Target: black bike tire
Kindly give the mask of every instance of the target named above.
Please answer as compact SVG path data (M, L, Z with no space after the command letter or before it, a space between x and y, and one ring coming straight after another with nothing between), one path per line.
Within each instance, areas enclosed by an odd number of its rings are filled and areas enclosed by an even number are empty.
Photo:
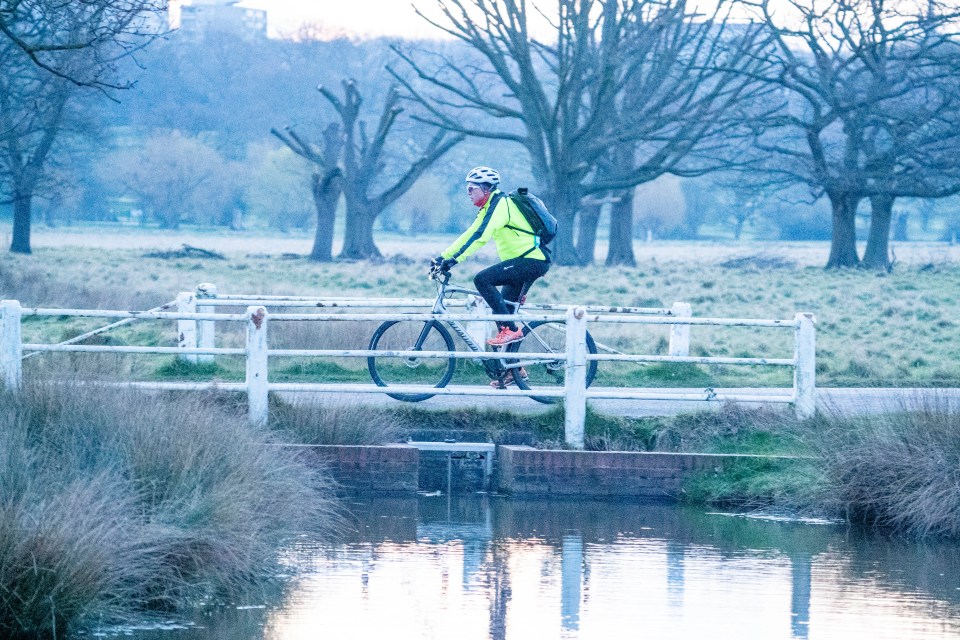
M524 324L523 328L524 336L528 335L530 331L547 324L563 326L563 323L546 320L534 321ZM589 388L596 375L598 362L595 360L591 360L587 362L586 379L586 387ZM530 396L533 400L545 404L558 404L562 399L561 397L543 396ZM586 336L586 347L589 354L597 354L596 344L591 334L587 331ZM523 380L518 374L515 378L518 388L525 390L533 390L528 380ZM524 352L523 346L524 342L521 341L507 346L508 352Z
M378 343L388 329L402 321L386 321L377 328L370 341L369 350L375 350ZM444 326L434 321L430 331L436 330L441 336L448 351L455 352L455 344L453 338ZM385 393L386 395L397 400L409 402L419 402L430 398L437 394L419 394ZM384 381L377 370L376 362L377 356L368 356L368 369L375 384L381 387L390 387L388 383ZM439 382L433 386L439 388L445 387L453 376L456 366L456 358L452 357L448 361L447 367Z

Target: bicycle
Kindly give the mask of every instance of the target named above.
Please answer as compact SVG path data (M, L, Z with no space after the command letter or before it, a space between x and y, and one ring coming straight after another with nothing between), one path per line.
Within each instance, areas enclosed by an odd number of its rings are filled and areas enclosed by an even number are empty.
M456 352L456 346L448 327L474 352L484 352L487 345L478 344L459 321L440 317L423 322L401 321L386 321L377 328L370 341L369 351L423 351ZM374 382L382 387L410 384L428 385L438 388L444 388L454 376L458 358L426 358L386 356L369 356L368 368ZM538 388L563 388L566 360L545 357L525 360L480 359L487 376L502 388L506 388L508 373L520 389L527 390ZM563 322L536 320L517 322L523 329L524 340L506 346L506 352L566 354L566 328ZM477 291L450 283L451 272L431 269L429 278L437 284L437 296L432 309L433 315L442 316L449 313L444 302L454 295L479 295ZM390 398L411 402L423 401L437 394L427 393L386 393ZM596 374L597 360L587 362L586 385L590 386ZM585 335L588 353L597 354L597 346L589 332ZM546 404L555 404L561 398L546 396L530 396L536 401ZM515 310L519 310L520 303L513 303Z

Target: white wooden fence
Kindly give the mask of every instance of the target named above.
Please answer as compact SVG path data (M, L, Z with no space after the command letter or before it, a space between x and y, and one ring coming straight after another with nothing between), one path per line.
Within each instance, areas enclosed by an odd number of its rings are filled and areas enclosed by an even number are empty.
M543 353L439 352L370 351L366 349L272 350L267 347L270 323L280 321L346 322L367 321L424 321L438 317L430 313L352 313L354 307L380 306L381 301L355 298L313 299L309 306L346 308L350 313L269 313L266 306L303 306L307 299L260 298L263 304L249 305L243 313L214 313L210 310L219 304L239 305L251 300L249 296L197 299L191 294L181 294L177 306L193 310L164 311L162 307L144 312L92 310L23 308L17 300L0 301L0 382L9 389L19 389L22 384L22 359L36 352L90 352L170 354L187 357L244 356L246 361L245 383L130 382L124 384L151 389L182 390L219 389L247 392L249 419L256 424L265 424L268 417L268 395L269 391L355 393L429 393L437 395L512 396L551 396L564 398L566 441L572 447L583 448L586 401L591 398L792 403L799 418L813 416L815 403L815 340L814 317L800 312L791 320L701 318L673 315L672 310L645 310L652 315L643 315L635 309L625 312L620 308L565 307L562 316L553 308L541 309L518 316L482 315L486 325L493 320L546 320L566 323L566 353L554 358L565 361L565 383L563 389L501 390L483 386L460 386L441 388L411 385L384 387L363 384L269 383L269 359L280 357L397 357L483 359L541 359ZM687 354L663 356L613 353L588 354L585 335L589 323L613 323L681 326L685 331L675 332L680 341L692 325L792 328L795 333L793 358L692 357ZM751 395L718 393L711 389L695 392L688 390L664 393L625 388L585 388L587 364L589 360L610 361L692 363L699 364L791 366L794 370L794 385L790 395ZM98 317L119 319L113 326L135 320L177 320L179 337L178 347L57 344L34 344L22 342L21 321L24 316ZM216 322L244 322L246 327L245 348L217 348L213 346L213 327ZM445 314L442 318L477 323L477 312ZM423 305L424 301L391 301L392 307Z

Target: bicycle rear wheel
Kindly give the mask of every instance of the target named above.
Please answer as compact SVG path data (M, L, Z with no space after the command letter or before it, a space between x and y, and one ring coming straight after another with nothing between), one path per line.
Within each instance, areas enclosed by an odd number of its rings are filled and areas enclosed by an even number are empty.
M456 367L456 358L420 358L385 356L369 356L368 369L375 384L382 387L409 385L433 386L439 388L446 386L452 377ZM369 349L379 351L455 351L454 339L443 326L435 321L421 322L387 321L379 326L371 339ZM399 393L386 393L390 397L401 401L416 402L430 398L436 394L424 393L415 394Z
M563 389L565 382L565 359L549 360L549 354L565 355L566 351L566 326L563 322L543 321L535 321L523 325L524 338L522 342L512 344L507 347L508 351L527 353L544 353L544 358L524 367L526 378L514 371L514 377L518 387L524 390L547 389ZM596 374L598 361L592 360L587 362L586 379L586 387L590 386ZM543 396L531 396L533 400L546 404L554 404L560 401L561 397ZM586 337L586 347L589 354L597 354L597 347L591 335L588 331Z

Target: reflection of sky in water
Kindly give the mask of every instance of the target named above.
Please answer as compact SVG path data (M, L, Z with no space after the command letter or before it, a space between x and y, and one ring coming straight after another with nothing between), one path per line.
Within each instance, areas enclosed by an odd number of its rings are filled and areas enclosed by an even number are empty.
M954 546L931 547L852 536L845 528L791 523L746 521L673 506L642 506L614 503L543 503L471 498L448 503L445 498L358 504L357 534L335 545L299 545L286 559L299 576L287 589L282 603L265 610L234 612L248 615L244 624L203 621L183 637L248 640L365 639L598 639L632 637L655 638L765 639L822 638L919 639L960 637L960 551ZM138 636L179 640L179 634Z

